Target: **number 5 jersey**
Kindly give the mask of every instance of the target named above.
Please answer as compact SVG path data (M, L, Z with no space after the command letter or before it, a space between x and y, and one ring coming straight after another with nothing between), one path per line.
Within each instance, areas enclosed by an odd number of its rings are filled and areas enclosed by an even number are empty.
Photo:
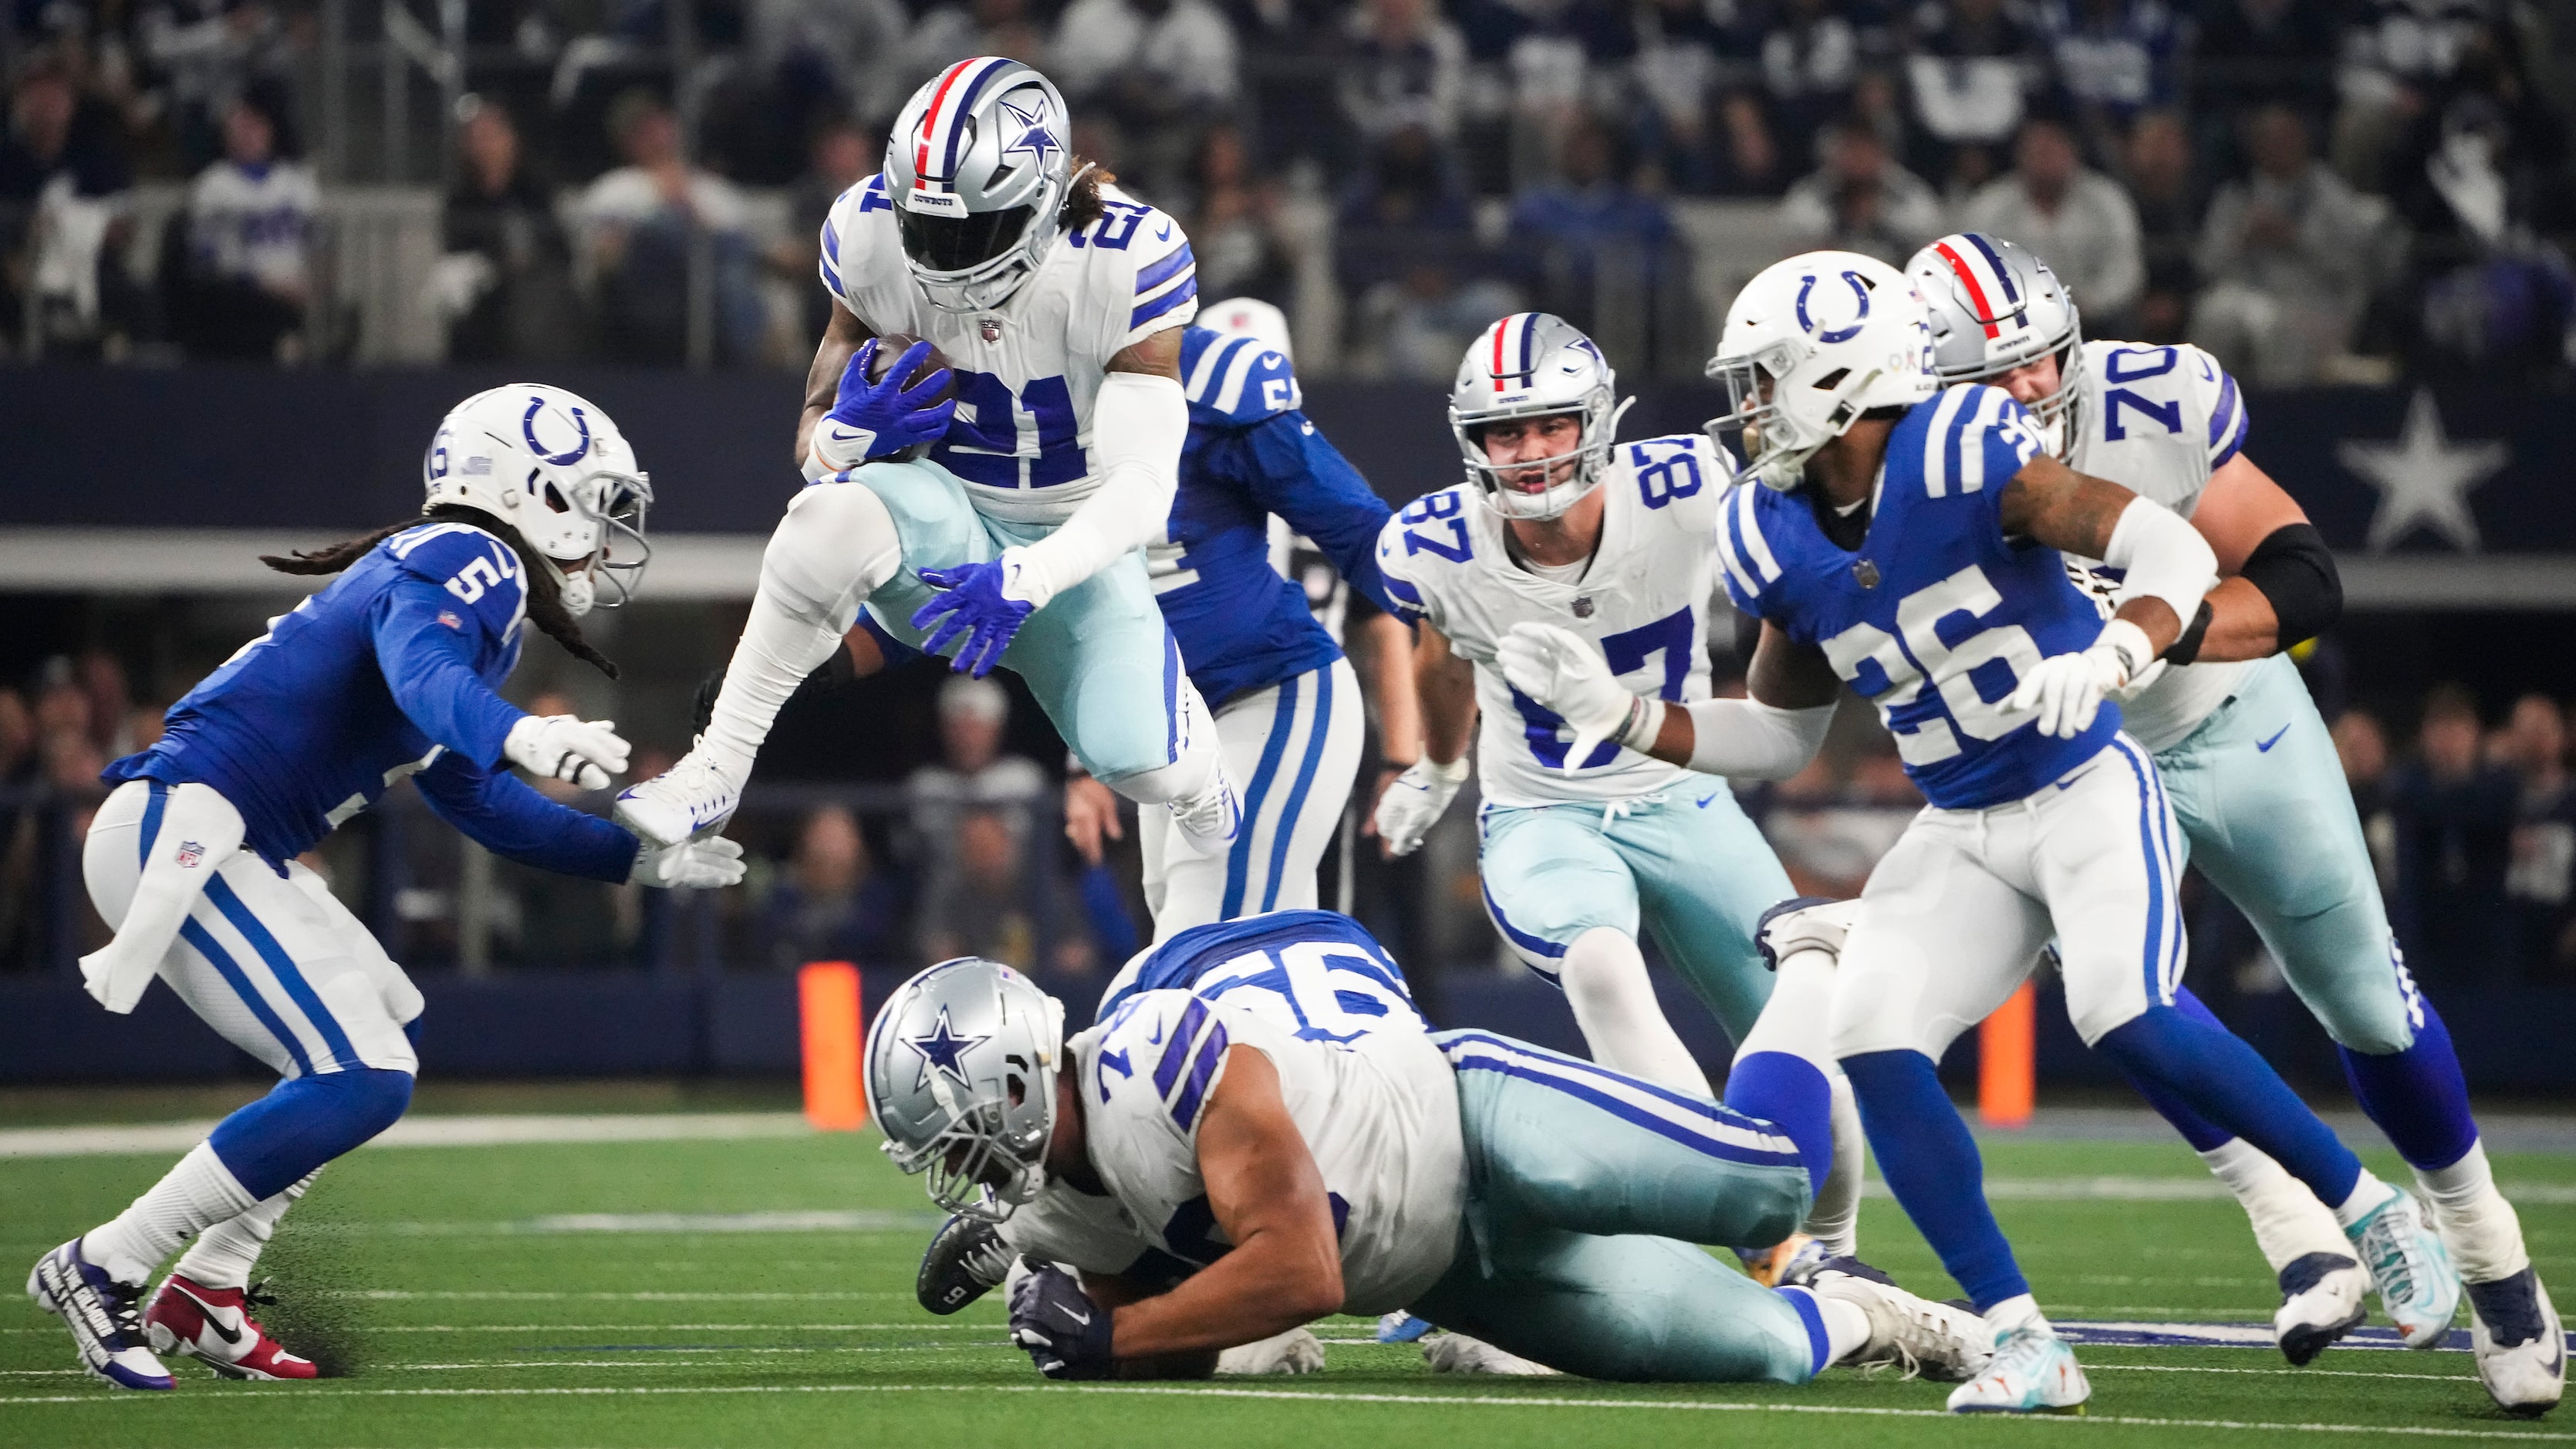
M1589 564L1566 581L1542 577L1506 552L1506 524L1463 483L1419 498L1384 525L1376 553L1388 592L1408 620L1427 620L1473 665L1481 719L1478 750L1480 788L1486 803L1507 808L1632 799L1662 791L1690 772L1612 744L1601 744L1570 773L1563 770L1572 734L1561 717L1511 688L1495 663L1497 646L1513 625L1524 620L1554 623L1595 642L1625 687L1675 702L1709 697L1708 620L1718 582L1711 538L1734 466L1733 458L1705 436L1683 435L1616 444L1606 473L1602 536Z

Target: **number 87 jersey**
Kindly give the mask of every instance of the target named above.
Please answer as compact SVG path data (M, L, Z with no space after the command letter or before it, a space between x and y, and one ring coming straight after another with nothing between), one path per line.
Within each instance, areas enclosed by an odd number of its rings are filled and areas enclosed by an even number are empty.
M1704 435L1683 435L1616 444L1606 476L1602 535L1589 566L1570 582L1543 578L1514 560L1505 547L1505 523L1464 484L1425 495L1387 521L1376 554L1389 594L1408 621L1428 622L1473 666L1480 715L1478 770L1484 801L1504 808L1632 799L1664 790L1689 772L1645 755L1602 743L1568 773L1564 768L1572 732L1561 717L1511 688L1495 660L1499 641L1520 621L1559 624L1597 644L1624 687L1675 702L1708 698L1708 619L1718 583L1712 545L1720 500L1736 470L1733 458Z

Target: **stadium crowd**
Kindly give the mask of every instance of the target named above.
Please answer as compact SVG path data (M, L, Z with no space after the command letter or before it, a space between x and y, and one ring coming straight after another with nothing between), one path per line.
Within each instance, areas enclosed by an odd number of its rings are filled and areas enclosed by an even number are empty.
M1462 336L1514 305L1544 306L1584 322L1604 281L1659 300L1695 262L1693 211L1741 229L1759 216L1776 253L1836 244L1897 260L1954 225L1990 229L2031 244L2072 282L2097 334L2202 342L2252 381L2280 387L2476 365L2527 378L2564 368L2576 285L2569 263L2567 28L2555 9L2505 0L1416 0L496 0L467 7L465 62L433 292L458 359L677 361L685 350L690 269L706 268L717 362L799 365L824 301L809 280L817 222L833 195L874 166L885 126L912 86L959 56L1003 52L1047 68L1077 105L1072 146L1186 220L1206 294L1264 296L1312 323L1320 300L1352 345L1316 362L1443 379ZM10 7L8 133L0 149L0 250L8 259L0 325L23 349L299 359L313 344L315 227L332 194L301 155L316 109L319 0L163 0L94 6L22 0ZM127 193L148 178L186 185L186 202L160 238L135 238Z

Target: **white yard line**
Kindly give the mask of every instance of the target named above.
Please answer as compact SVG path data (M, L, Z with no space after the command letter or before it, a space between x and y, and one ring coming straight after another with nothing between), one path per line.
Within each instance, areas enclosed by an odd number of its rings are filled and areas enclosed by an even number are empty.
M368 1147L420 1147L784 1138L810 1135L814 1131L797 1112L748 1113L419 1115L405 1118L368 1143ZM170 1123L0 1130L0 1158L42 1158L125 1153L183 1152L204 1138L216 1124L214 1119Z

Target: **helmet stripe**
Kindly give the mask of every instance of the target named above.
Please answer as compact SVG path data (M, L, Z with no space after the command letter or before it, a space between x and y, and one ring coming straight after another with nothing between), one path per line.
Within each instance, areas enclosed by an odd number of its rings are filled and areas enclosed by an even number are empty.
M1984 235L1972 231L1964 234L1966 240L1982 254L1995 272L2006 300L2018 309L2022 302L2008 267Z
M953 180L958 162L957 152L963 131L962 121L971 111L977 97L988 80L1003 69L1019 64L1007 58L987 56L958 61L942 78L923 121L915 168L917 180ZM932 149L939 149L945 170L935 176L930 167ZM957 90L960 80L967 82L962 90ZM953 105L949 99L953 91L957 95Z
M1995 315L1984 289L1972 268L1946 240L1935 244L1935 248L1948 263L1955 274L1967 288L1986 337L1992 340L2000 335L1998 326L1989 319Z
M1504 351L1507 338L1515 316L1508 315L1493 325L1491 333L1493 341L1493 357L1489 372L1498 381L1504 374Z
M1535 371L1535 314L1523 314L1519 350L1519 374L1525 386L1531 382Z

